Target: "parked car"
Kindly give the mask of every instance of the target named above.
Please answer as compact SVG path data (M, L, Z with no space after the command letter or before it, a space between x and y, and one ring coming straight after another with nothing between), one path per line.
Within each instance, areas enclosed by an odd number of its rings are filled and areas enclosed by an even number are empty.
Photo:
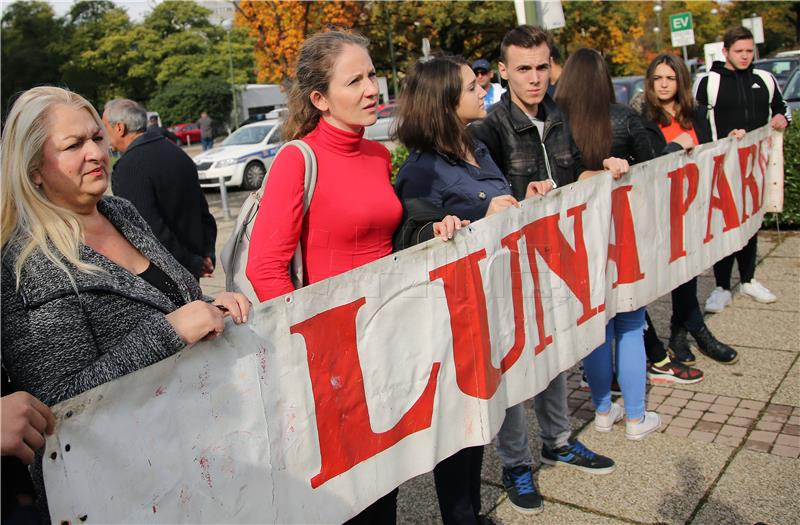
M792 111L800 110L800 66L797 66L789 76L783 91L784 99L790 107Z
M783 90L793 69L800 65L800 56L791 56L787 57L762 59L754 61L754 67L772 73L775 77L781 89Z
M197 166L201 187L219 187L219 180L222 176L226 186L239 187L248 190L254 190L259 188L282 143L280 120L269 120L243 126L230 135L219 145L192 158Z
M611 78L614 89L616 101L621 104L628 104L633 97L637 94L644 91L644 76L639 75L635 76L628 76Z
M366 127L364 137L368 139L379 141L388 141L394 131L395 119L393 115L397 107L396 103L390 103L379 107L377 114L378 119L375 124Z
M262 121L269 120L273 120L280 119L285 117L289 109L282 107L281 108L277 108L267 113L257 113L249 115L247 119L240 124L240 127L249 124Z
M201 132L198 126L194 123L179 123L167 129L178 137L177 142L177 146L186 145L190 145L194 143L199 143L201 140Z

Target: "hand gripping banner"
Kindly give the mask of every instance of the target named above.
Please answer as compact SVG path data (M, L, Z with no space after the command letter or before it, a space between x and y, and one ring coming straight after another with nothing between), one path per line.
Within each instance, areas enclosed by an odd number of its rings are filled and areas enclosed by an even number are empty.
M331 523L347 520L404 481L432 469L437 462L466 447L488 443L501 426L506 408L538 394L560 372L569 369L603 341L605 322L616 313L646 305L743 246L758 231L764 211L765 176L770 159L770 131L766 126L737 141L727 139L638 165L616 182L607 173L563 188L472 224L447 244L436 239L255 307L248 326L228 326L220 339L195 346L147 368L94 389L56 406L57 433L48 439L43 468L53 523L190 522Z

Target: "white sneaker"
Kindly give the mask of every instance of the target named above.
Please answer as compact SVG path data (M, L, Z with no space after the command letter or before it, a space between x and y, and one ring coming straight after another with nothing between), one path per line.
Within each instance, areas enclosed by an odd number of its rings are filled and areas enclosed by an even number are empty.
M749 283L742 283L740 287L740 292L762 303L771 303L776 301L776 296L760 283L756 279L752 279Z
M712 292L705 303L705 312L717 313L721 312L727 306L731 304L732 300L731 292L718 286Z
M651 433L657 431L661 425L661 420L659 415L655 412L650 411L645 413L641 420L633 422L629 421L626 421L626 430L625 437L630 440L641 440Z
M605 415L596 412L594 422L596 431L601 432L611 432L614 424L622 419L624 414L624 409L619 405L612 402L609 412Z

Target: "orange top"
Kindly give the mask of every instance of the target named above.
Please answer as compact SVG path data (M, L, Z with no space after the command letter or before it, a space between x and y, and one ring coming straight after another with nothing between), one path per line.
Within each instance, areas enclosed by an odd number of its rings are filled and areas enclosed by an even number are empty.
M677 137L683 133L688 133L691 137L695 145L699 144L697 136L693 128L686 129L682 128L678 122L673 118L667 126L658 125L667 143L674 141Z

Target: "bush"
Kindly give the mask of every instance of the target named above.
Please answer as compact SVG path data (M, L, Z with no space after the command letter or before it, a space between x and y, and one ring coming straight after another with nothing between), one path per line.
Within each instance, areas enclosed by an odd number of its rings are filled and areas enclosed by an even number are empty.
M148 109L158 111L165 125L172 125L185 122L195 122L200 116L201 111L207 111L217 126L228 121L232 103L230 84L220 77L209 77L205 79L176 79L169 82L151 98L147 105Z
M399 143L391 153L392 173L392 179L391 177L392 184L394 184L397 174L402 166L405 162L407 158L409 153L406 147Z
M784 131L784 211L780 213L765 213L762 228L775 228L777 224L781 228L800 229L800 110L793 111L793 123Z

